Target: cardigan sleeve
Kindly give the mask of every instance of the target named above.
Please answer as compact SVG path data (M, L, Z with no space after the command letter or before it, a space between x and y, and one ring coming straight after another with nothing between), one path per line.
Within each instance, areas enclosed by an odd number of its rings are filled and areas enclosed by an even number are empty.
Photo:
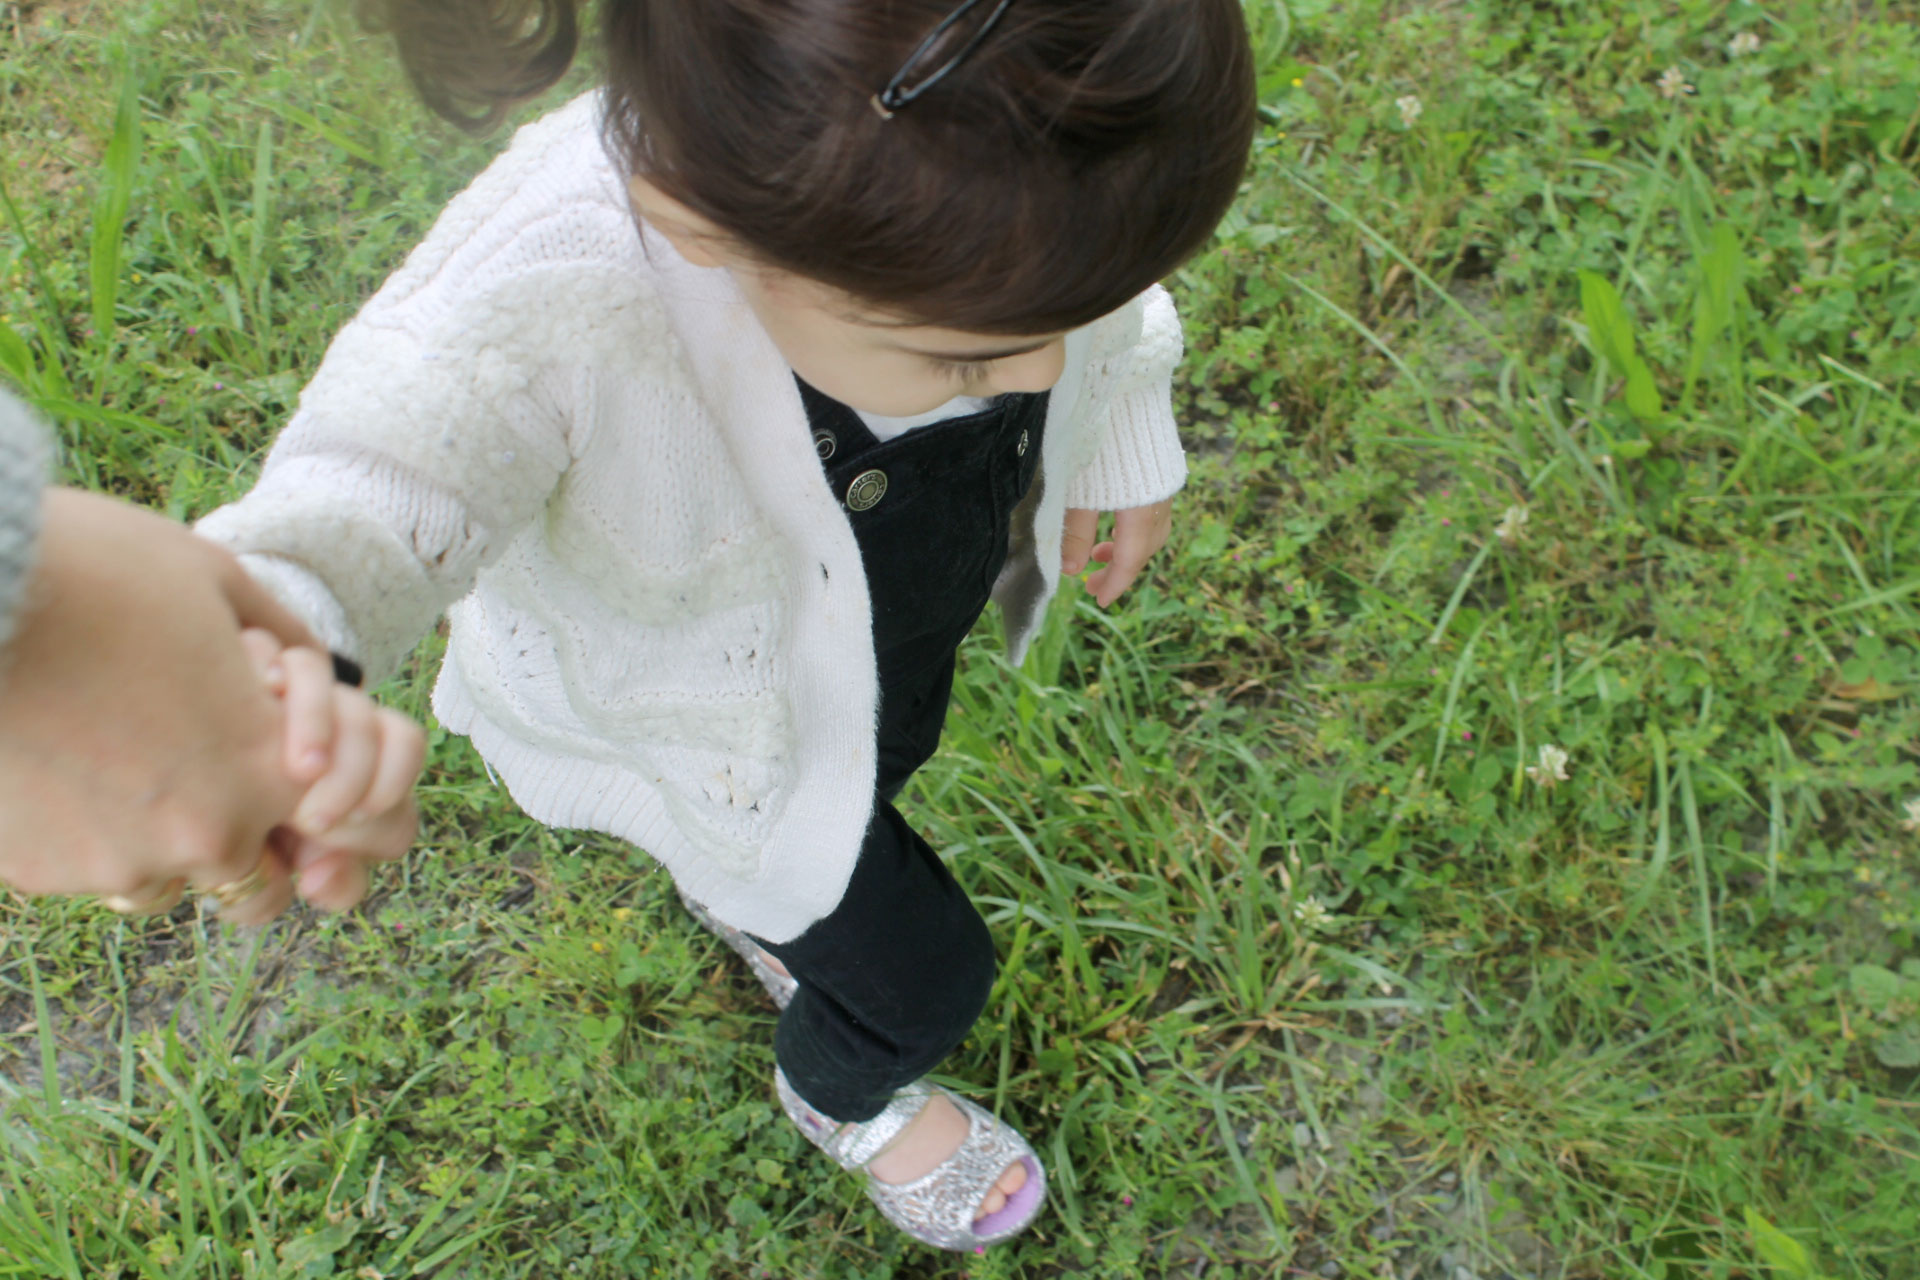
M9 642L15 629L38 538L42 493L48 474L49 452L46 432L19 401L0 390L0 647Z
M337 336L248 495L202 520L198 531L231 548L255 577L312 627L335 652L358 663L371 683L393 672L421 635L536 518L570 461L565 364L555 364L543 319L554 309L572 306L586 277L605 278L577 263L518 265L494 262L468 277L421 281L402 272Z
M1169 294L1157 285L1145 295L1139 336L1128 348L1104 361L1102 372L1109 381L1109 394L1098 450L1067 486L1067 506L1108 511L1150 504L1172 496L1186 482L1186 463L1172 410L1171 377L1184 349L1179 320Z

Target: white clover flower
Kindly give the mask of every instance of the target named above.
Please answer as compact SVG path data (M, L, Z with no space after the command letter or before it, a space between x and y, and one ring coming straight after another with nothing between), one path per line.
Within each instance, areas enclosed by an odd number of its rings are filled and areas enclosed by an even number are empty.
M1421 116L1425 108L1419 96L1409 94L1399 97L1395 101L1403 126L1411 128Z
M1523 536L1530 517L1528 507L1524 504L1514 504L1505 509L1501 521L1495 526L1494 533L1502 542L1510 544L1518 542Z
M1903 806L1906 817L1899 823L1902 829L1910 833L1920 834L1920 797L1914 797L1905 801Z
M1568 766L1570 761L1570 754L1560 747L1552 744L1544 744L1539 748L1538 764L1526 767L1527 776L1542 789L1550 789L1558 783L1569 780Z
M1670 66L1665 70L1657 83L1658 90L1665 98L1672 99L1694 92L1694 87L1686 79L1684 73L1676 66Z
M1331 923L1332 915L1316 896L1311 895L1293 905L1293 914L1296 921L1309 932L1317 932L1323 930Z
M1750 55L1759 51L1762 46L1761 38L1753 31L1742 31L1734 36L1725 47L1728 56L1734 58Z

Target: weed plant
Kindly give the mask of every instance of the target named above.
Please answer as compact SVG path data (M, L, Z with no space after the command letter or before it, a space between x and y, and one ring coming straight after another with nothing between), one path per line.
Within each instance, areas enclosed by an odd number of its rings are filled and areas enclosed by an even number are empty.
M904 1242L781 1121L769 1095L771 1009L637 853L521 818L462 741L434 731L421 846L358 913L233 933L192 908L141 922L68 900L0 904L0 1277L1336 1277L1874 1278L1920 1277L1920 769L1920 343L1920 11L1913 3L1494 1L1476 5L1257 0L1264 126L1244 196L1214 248L1176 279L1191 349L1175 392L1196 464L1170 549L1112 611L1067 594L1020 670L987 633L970 640L944 747L905 802L993 920L1003 968L988 1014L948 1069L1039 1140L1055 1206L1028 1237L984 1256L938 1256ZM14 0L0 9L0 372L60 424L69 478L191 518L239 492L328 340L502 141L469 142L424 118L382 46L319 2ZM423 717L438 639L382 695Z

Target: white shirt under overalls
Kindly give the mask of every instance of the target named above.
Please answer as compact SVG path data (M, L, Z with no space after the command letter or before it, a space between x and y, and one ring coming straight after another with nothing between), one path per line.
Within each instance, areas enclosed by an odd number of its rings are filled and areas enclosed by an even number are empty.
M448 729L468 735L529 815L549 824L605 831L641 846L722 920L773 941L791 940L838 903L861 842L874 792L876 687L868 593L852 529L823 476L792 374L724 270L691 267L658 235L637 233L621 173L600 144L597 95L588 95L533 124L447 208L425 240L335 340L250 493L200 524L374 680L389 674L444 611L452 629L433 709ZM1013 550L995 588L1013 654L1020 655L1054 590L1066 507L1114 510L1160 501L1179 489L1186 471L1171 412L1169 378L1182 344L1171 300L1158 288L1067 338L1066 370L1052 393L1039 476L1014 520Z

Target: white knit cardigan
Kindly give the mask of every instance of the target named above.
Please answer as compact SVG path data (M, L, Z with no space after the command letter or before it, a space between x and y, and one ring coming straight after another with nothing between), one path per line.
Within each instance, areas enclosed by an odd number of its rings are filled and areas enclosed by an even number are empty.
M610 832L642 846L721 919L774 941L790 940L839 902L869 818L876 767L876 677L867 586L849 519L824 480L791 372L724 271L691 267L660 236L635 229L622 175L601 144L592 94L531 125L443 214L425 241L334 341L250 494L200 524L373 679L389 673L444 610L452 629L433 709L448 729L467 734L529 814L551 824ZM1168 386L1181 341L1171 303L1159 289L1067 338L1066 372L1052 393L1038 480L1015 519L1015 546L996 588L1013 654L1022 652L1055 586L1065 507L1121 509L1167 498L1185 479Z

